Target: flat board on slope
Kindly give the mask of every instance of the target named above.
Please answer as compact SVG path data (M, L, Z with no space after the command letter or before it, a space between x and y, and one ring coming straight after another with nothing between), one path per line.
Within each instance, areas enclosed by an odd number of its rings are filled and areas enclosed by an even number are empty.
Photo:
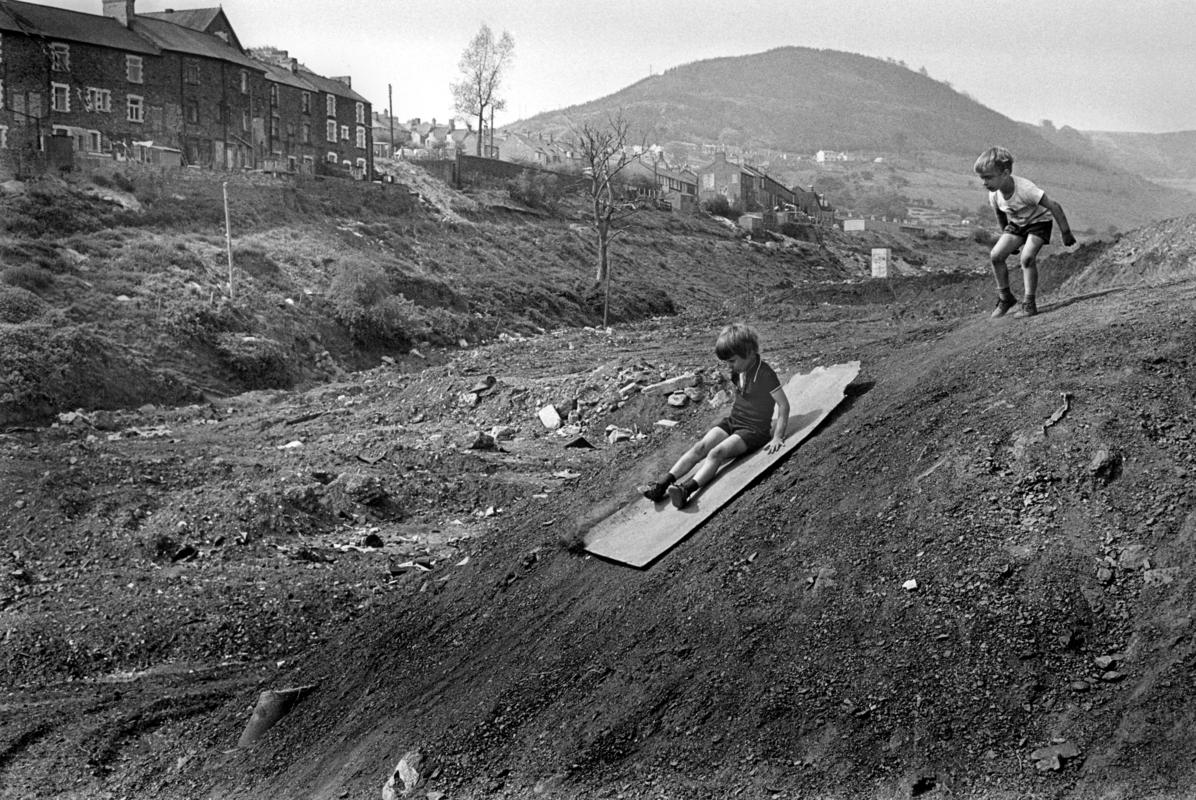
M682 540L759 476L769 469L806 439L843 399L845 389L858 374L861 363L857 361L814 369L811 373L794 375L783 387L791 405L785 443L779 451L771 454L762 449L723 468L712 482L701 490L684 509L675 509L667 499L657 503L638 497L595 525L584 537L585 549L594 555L639 568L645 568Z

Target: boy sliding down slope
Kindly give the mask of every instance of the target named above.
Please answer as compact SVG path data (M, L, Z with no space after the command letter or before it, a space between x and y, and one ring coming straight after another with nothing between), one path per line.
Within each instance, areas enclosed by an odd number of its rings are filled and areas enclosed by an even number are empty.
M784 441L790 406L776 373L760 356L758 338L754 330L743 324L735 323L724 328L716 341L715 350L717 357L731 367L734 399L730 415L707 433L677 460L668 473L642 490L643 496L657 503L667 494L675 508L684 508L698 490L709 483L724 463L764 447L771 453L780 449ZM680 483L675 482L701 461L701 465L693 477Z

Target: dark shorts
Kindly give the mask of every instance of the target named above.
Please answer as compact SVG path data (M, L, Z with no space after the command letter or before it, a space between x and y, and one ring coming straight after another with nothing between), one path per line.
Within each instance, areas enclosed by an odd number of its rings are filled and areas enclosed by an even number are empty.
M1050 242L1053 226L1053 222L1049 220L1035 222L1024 226L1013 223L1009 223L1004 227L1003 232L1008 233L1026 239L1030 236L1036 236L1043 240L1044 244Z
M771 438L771 431L761 431L743 427L733 427L731 422L728 418L721 421L716 427L720 428L730 435L738 434L747 446L747 454L763 447Z

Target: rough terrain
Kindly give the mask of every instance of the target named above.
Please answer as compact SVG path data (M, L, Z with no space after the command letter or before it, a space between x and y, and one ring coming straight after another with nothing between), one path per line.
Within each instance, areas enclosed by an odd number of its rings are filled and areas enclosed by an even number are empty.
M603 329L574 327L441 352L438 364L388 363L307 388L258 390L181 405L63 413L54 424L12 426L0 436L0 661L0 798L376 798L404 754L421 753L413 797L698 798L1181 798L1196 779L1192 615L1196 551L1196 372L1192 220L1175 220L1052 260L1038 318L987 320L991 289L982 274L829 285L778 283L713 305L691 298L676 314ZM864 369L841 409L792 456L650 569L638 572L585 556L578 535L710 424L722 379L709 345L728 317L752 321L781 374L859 358ZM308 687L289 714L251 747L236 746L261 690ZM680 410L626 388L692 370L703 378L701 399ZM552 403L567 420L564 434L545 429L537 411ZM632 437L610 442L609 426Z

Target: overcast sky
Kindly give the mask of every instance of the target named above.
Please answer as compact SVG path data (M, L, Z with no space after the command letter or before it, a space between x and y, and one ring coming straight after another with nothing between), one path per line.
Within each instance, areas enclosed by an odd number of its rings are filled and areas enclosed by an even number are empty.
M391 84L396 117L446 120L453 110L448 84L459 77L459 56L484 22L496 33L509 30L515 41L515 59L503 85L508 110L495 116L498 124L603 97L649 75L685 63L715 57L744 55L788 45L838 50L903 61L1015 120L1037 123L1044 119L1083 130L1163 132L1196 129L1196 4L1191 0L1042 0L1018 3L931 0L432 0L223 0L222 5L243 44L280 46L321 75L352 75L353 87L382 111ZM138 11L210 7L204 0L136 0ZM99 14L102 0L42 0L46 4Z

